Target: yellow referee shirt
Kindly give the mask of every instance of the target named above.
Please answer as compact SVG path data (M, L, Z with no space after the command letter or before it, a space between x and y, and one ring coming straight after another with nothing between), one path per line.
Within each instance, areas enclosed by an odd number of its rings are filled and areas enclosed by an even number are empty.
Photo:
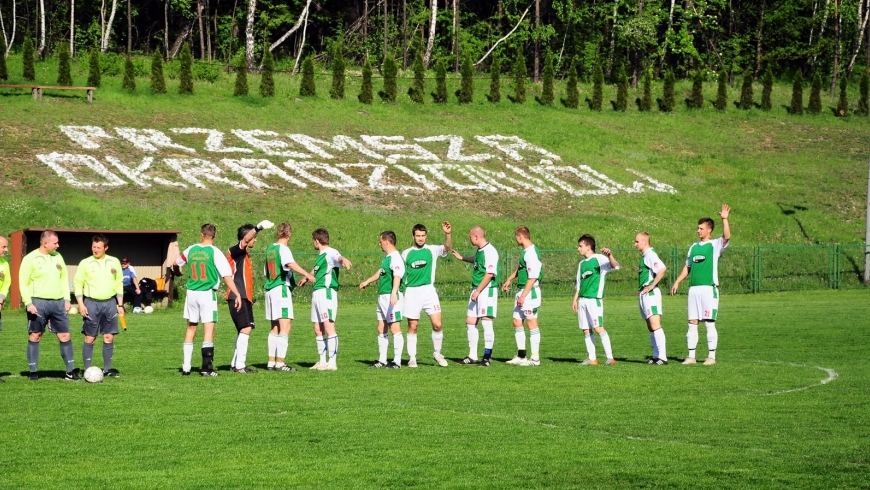
M120 261L115 257L105 254L101 259L91 256L80 261L74 280L74 288L76 299L83 296L97 300L107 300L119 296L123 296L123 275Z
M70 287L67 268L62 256L56 252L44 255L37 248L23 258L19 271L19 288L24 305L29 306L32 302L32 298L38 298L52 300L62 299L66 301L70 301Z

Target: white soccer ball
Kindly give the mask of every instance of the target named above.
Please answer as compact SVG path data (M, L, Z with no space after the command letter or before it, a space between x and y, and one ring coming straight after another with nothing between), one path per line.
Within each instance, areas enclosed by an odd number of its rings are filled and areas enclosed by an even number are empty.
M144 306L143 312L147 314L153 313L154 309L152 306L146 306L145 308Z
M102 382L104 377L102 369L96 366L91 366L85 370L84 375L84 379L89 383L98 383Z
M77 307L73 306L69 309L68 313L69 315L73 315L78 314L78 310Z

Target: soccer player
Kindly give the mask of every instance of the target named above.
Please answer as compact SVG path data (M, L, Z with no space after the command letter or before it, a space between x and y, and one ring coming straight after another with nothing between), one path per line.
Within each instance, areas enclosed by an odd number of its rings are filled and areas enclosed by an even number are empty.
M641 316L646 322L650 335L650 342L652 349L652 356L647 364L654 365L667 365L666 342L665 334L661 326L662 304L661 292L657 286L666 274L666 267L650 244L650 237L648 233L642 232L635 236L634 246L642 254L639 265L639 272L638 297Z
M540 366L539 348L540 344L540 333L538 325L538 310L541 304L540 280L543 274L543 266L538 248L531 242L529 229L525 226L519 226L515 231L515 239L517 244L523 248L517 269L507 278L502 288L504 292L509 292L511 283L516 277L518 290L515 296L515 304L513 312L513 322L518 352L514 358L505 363L523 366ZM529 339L531 350L531 358L526 358L526 334L523 326L524 320L529 330Z
M598 333L606 358L605 364L614 366L615 362L613 357L611 343L609 336L604 327L603 314L603 297L606 273L620 269L620 265L608 248L602 248L600 254L595 254L596 246L595 238L588 234L584 234L578 241L578 252L585 258L578 264L575 293L572 304L573 311L578 313L579 327L583 330L588 356L586 360L582 361L581 365L598 365L596 354L593 332Z
M378 271L359 285L360 290L364 290L371 282L378 281L378 303L376 311L377 320L379 359L370 366L376 368L385 368L401 369L401 357L404 345L401 329L403 298L400 288L405 271L405 264L396 247L396 234L392 231L385 231L380 234L379 241L379 246L386 254ZM387 353L389 344L388 329L393 334L394 357L392 362L387 363Z
M433 359L442 367L448 367L447 361L441 352L443 342L442 319L440 301L434 285L436 265L438 257L446 257L452 246L452 225L445 221L441 226L445 234L445 241L443 245L427 245L427 228L421 224L416 224L412 230L414 245L401 253L406 265L404 304L402 312L408 321L407 348L409 359L407 366L413 368L417 367L417 331L421 310L427 314L432 325Z
M222 279L235 296L234 306L237 312L242 308L242 297L233 280L233 275L225 255L213 244L216 234L216 226L208 223L201 226L201 243L188 246L175 262L179 268L189 264L190 275L187 282L187 290L183 317L188 321L183 347L182 376L190 376L193 347L193 342L199 323L202 322L204 334L201 351L202 361L201 376L206 377L219 376L213 367L214 349L214 331L218 316L217 290Z
M480 365L488 367L491 362L491 356L495 338L493 322L497 315L498 293L499 254L493 245L487 241L484 229L480 226L475 226L469 230L469 241L478 248L474 256L464 257L455 250L452 250L454 257L465 262L473 263L472 276L472 291L470 295L467 313L466 323L468 335L469 355L462 360L461 364L478 364L478 347L479 339L478 322L482 325L484 332L484 355Z
M19 269L19 290L27 312L29 336L27 350L27 357L29 368L29 379L34 381L38 379L37 368L40 350L40 341L45 331L47 323L51 321L51 331L55 333L60 343L61 356L66 366L65 380L76 381L80 379L74 367L73 345L71 341L68 312L71 307L70 298L70 285L67 268L63 258L57 251L59 247L58 236L54 231L46 230L40 235L40 246L24 257Z
M308 282L315 283L315 278L301 267L295 260L288 246L289 241L292 235L292 226L288 223L280 223L277 228L277 241L266 249L265 256L264 273L266 277L265 292L266 317L271 323L271 329L268 339L268 358L267 369L277 371L296 372L295 368L286 365L285 361L294 314L292 296L292 290L297 286L293 275L294 271L305 277Z
M697 233L700 240L691 246L688 253L685 266L671 288L671 295L675 295L682 280L689 276L688 313L688 330L687 334L688 356L682 364L696 364L696 350L699 338L698 329L699 320L705 322L707 332L708 356L703 365L712 365L716 363L716 351L718 340L718 334L715 323L718 311L719 295L718 260L729 243L731 236L729 222L730 207L724 203L719 214L723 225L723 236L714 240L711 237L715 223L710 217L702 218L698 221Z
M131 301L133 305L133 313L136 314L142 313L141 303L142 301L142 296L135 270L131 265L127 257L123 257L121 261L123 276L123 282L125 294L131 297Z
M8 240L4 237L0 235L0 331L2 331L2 312L11 284L11 276L9 263L5 257L8 250ZM4 381L0 378L0 382Z
M103 338L103 375L111 377L118 377L118 371L111 368L114 351L114 336L118 334L118 317L124 314L123 299L124 292L121 263L117 258L106 254L109 242L106 236L99 234L92 237L92 256L84 259L79 264L74 279L74 291L80 314L83 318L82 329L85 339L82 349L84 369L88 369L91 365L96 337L101 333Z
M259 231L272 228L274 225L271 221L263 220L256 227L252 224L245 224L237 230L238 243L229 248L226 255L236 288L240 292L244 291L241 301L241 309L235 309L234 304L237 296L230 290L225 293L231 317L237 330L237 335L234 354L231 363L231 368L234 372L242 374L252 374L258 372L254 368L246 365L249 337L255 325L252 301L253 297L253 270L249 252L255 245Z
M320 359L310 369L333 371L337 370L336 358L338 350L338 337L336 331L335 323L337 316L337 305L339 270L342 266L350 270L353 264L341 255L337 250L329 246L329 232L322 228L317 228L312 234L313 246L319 253L311 274L314 276L311 313L317 347Z

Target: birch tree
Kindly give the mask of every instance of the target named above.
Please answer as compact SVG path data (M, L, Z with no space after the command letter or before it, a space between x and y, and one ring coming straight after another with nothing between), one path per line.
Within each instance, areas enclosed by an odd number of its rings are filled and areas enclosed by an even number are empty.
M429 31L429 35L423 61L425 68L428 68L431 58L434 42L436 28L437 10L437 0L431 0L431 7Z

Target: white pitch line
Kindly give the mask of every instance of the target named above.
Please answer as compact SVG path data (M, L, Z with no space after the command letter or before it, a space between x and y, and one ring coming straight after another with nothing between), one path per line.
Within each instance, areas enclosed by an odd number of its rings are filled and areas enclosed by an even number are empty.
M785 390L780 390L769 393L764 393L758 395L760 396L771 396L791 393L806 390L815 387L824 385L836 380L839 376L837 372L833 369L820 366L812 366L803 364L767 361L749 361L765 364L769 364L784 365L793 367L814 368L823 371L827 373L827 377L815 383L801 387Z

